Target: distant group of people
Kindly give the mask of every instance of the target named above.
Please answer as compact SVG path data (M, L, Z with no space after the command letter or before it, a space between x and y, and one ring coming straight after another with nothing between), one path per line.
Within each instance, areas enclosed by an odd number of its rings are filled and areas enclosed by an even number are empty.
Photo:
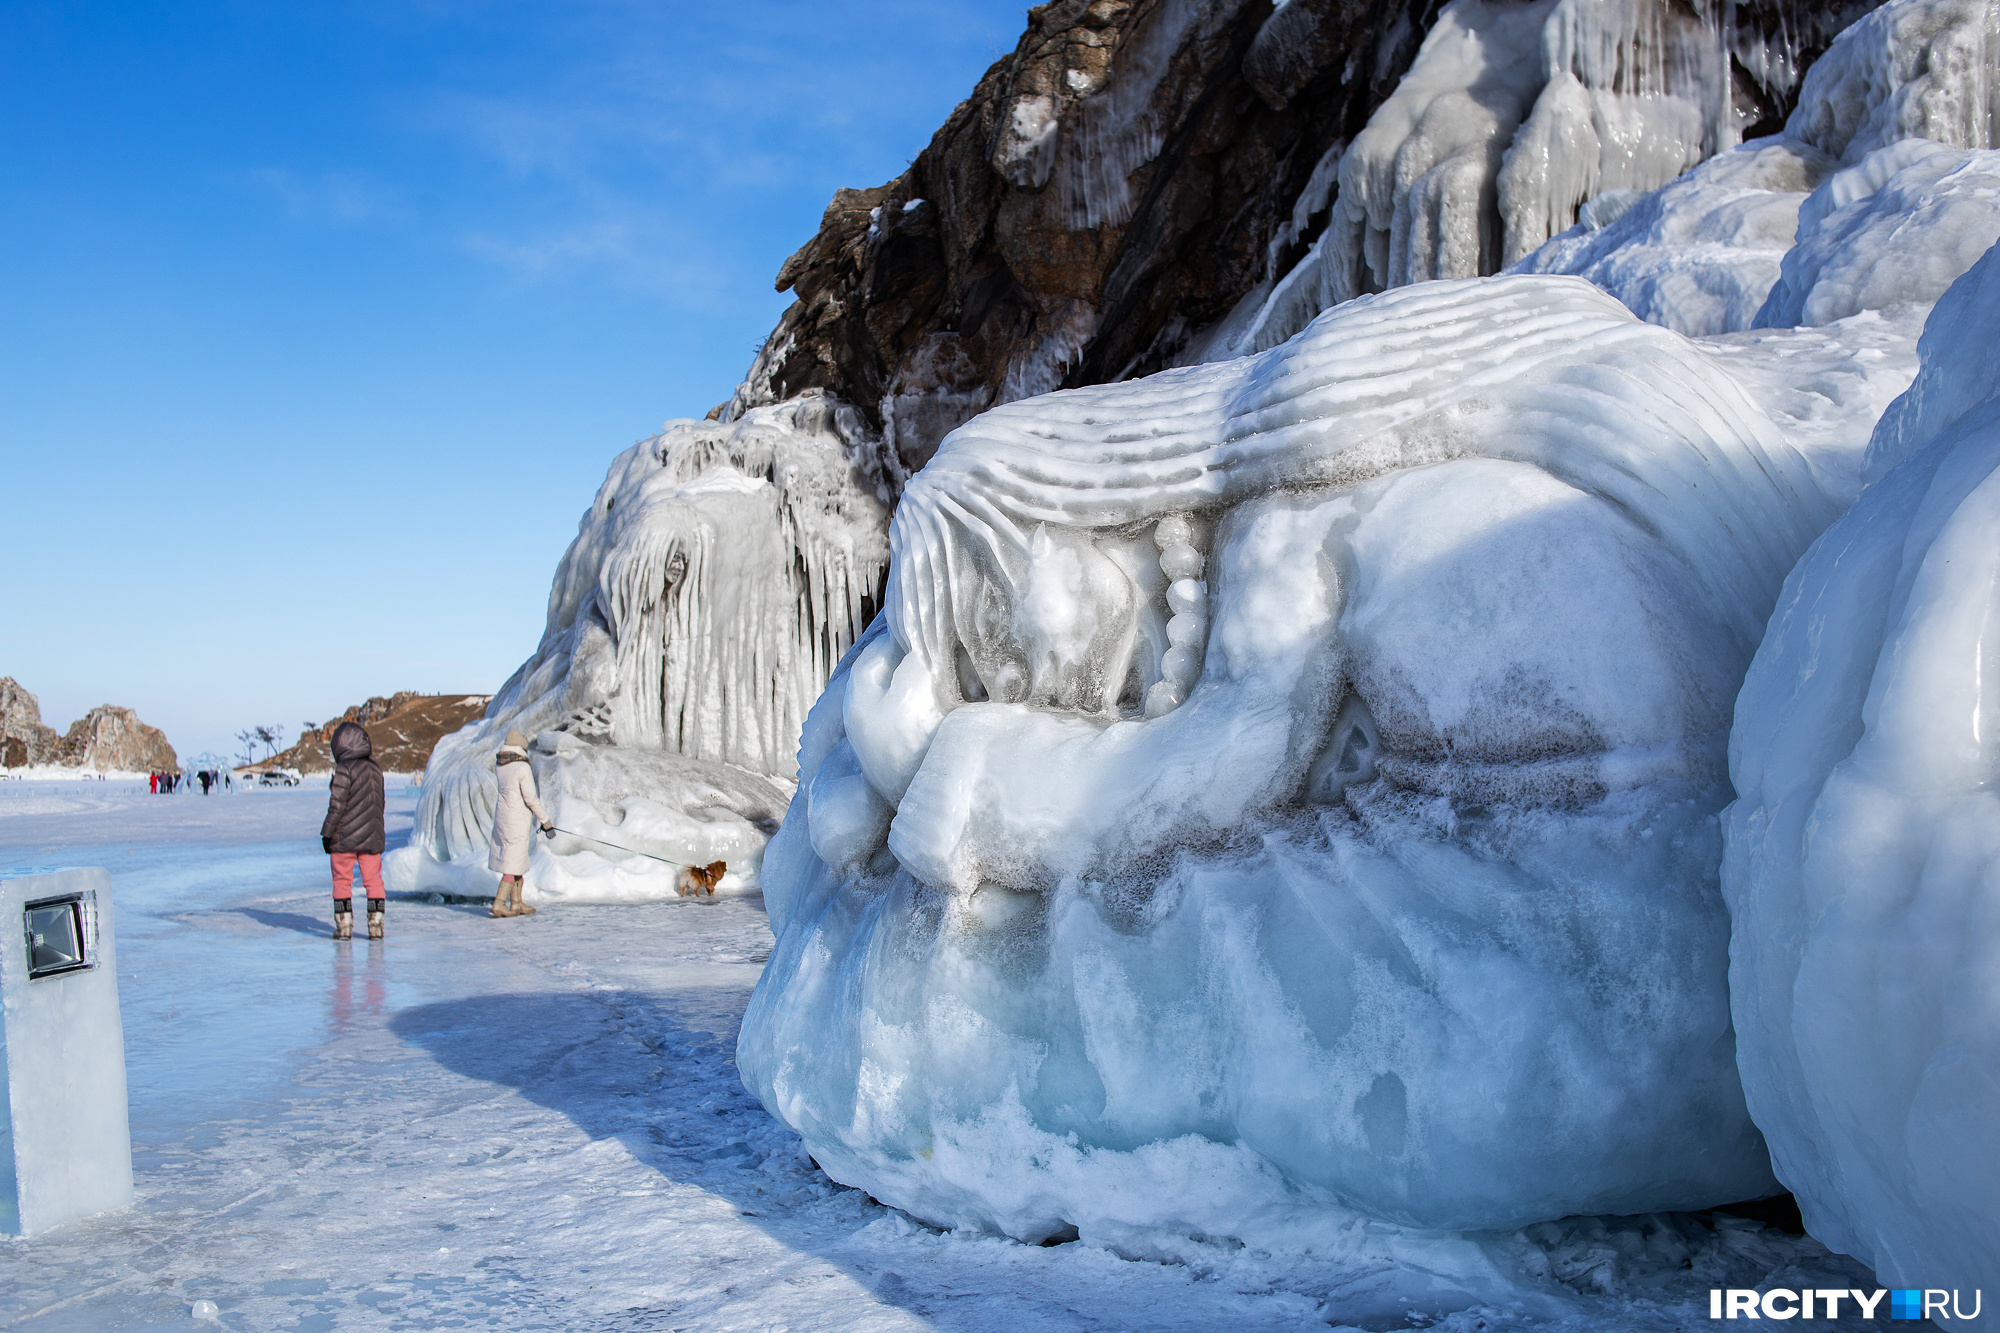
M191 792L197 783L202 794L207 795L217 788L227 788L233 790L233 782L229 774L218 770L206 769L190 773L183 773L178 771L156 770L149 774L149 790L154 794L168 794L185 788Z

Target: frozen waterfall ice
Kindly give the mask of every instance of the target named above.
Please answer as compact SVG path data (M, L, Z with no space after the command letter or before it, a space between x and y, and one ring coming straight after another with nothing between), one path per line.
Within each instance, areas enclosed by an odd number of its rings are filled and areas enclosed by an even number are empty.
M2000 141L1996 134L1996 73L1986 45L2000 15L1992 0L1893 0L1841 33L1804 79L1799 104L1782 133L1725 150L1656 192L1603 192L1582 209L1580 223L1517 262L1512 270L1587 276L1650 321L1697 336L1769 327L1830 324L1864 311L1932 302L2000 236Z
M2000 1081L2000 681L2000 380L2000 250L1992 250L1939 301L1923 334L1919 379L1882 419L1870 451L1871 485L1793 572L1737 704L1731 768L1741 799L1728 811L1723 885L1734 923L1731 989L1746 1094L1782 1181L1796 1194L1813 1235L1873 1265L1884 1285L2000 1289L2000 1162L1991 1145Z
M1216 360L1266 349L1286 340L1318 312L1346 300L1413 282L1489 274L1525 258L1581 219L1602 226L1603 214L1737 144L1768 102L1789 100L1815 15L1797 11L1770 28L1732 4L1657 0L1453 0L1441 10L1408 72L1351 143L1336 142L1300 199L1298 214L1272 247L1298 237L1308 215L1331 202L1331 219L1301 260L1252 293L1243 307L1194 345L1194 359ZM1785 229L1777 249L1790 242L1789 223L1768 211L1761 224ZM1865 90L1843 84L1837 100L1865 99ZM1588 206L1605 200L1594 220Z
M730 423L678 421L617 457L555 574L542 644L495 696L483 720L440 742L428 767L412 843L384 863L393 888L491 893L485 860L495 794L494 753L509 728L534 737L531 758L545 803L568 836L537 844L526 883L530 896L569 901L618 901L671 896L677 865L729 862L723 891L749 884L789 794L799 728L836 663L876 612L887 559L887 507L857 476L850 455L851 411L818 394L752 410Z
M1727 4L1669 5L1658 0L1456 0L1443 9L1409 72L1352 143L1334 143L1273 246L1298 238L1308 214L1331 204L1331 220L1303 257L1192 345L1189 359L1220 360L1276 346L1322 310L1359 295L1423 280L1512 271L1578 273L1605 287L1644 318L1693 335L1830 320L1897 301L1932 300L2000 233L1991 189L2000 81L1993 76L1989 36L1998 25L1993 0L1894 0L1848 27L1800 80L1797 71L1812 15L1800 11L1768 33ZM1755 118L1743 99L1751 85L1799 99L1783 133L1739 144ZM1864 264L1889 256L1928 289L1920 293L1898 272L1821 274L1817 257L1831 249ZM1887 231L1895 218L1911 229L1874 247L1850 244L1843 232L1871 225ZM1796 234L1800 244L1775 307L1763 309ZM1928 165L1890 180L1898 170L1919 165L1907 142L1923 141Z
M745 1022L738 1057L748 1082L832 1173L922 1217L1034 1238L1072 1225L1099 1236L1165 1224L1249 1236L1307 1210L1345 1209L1425 1227L1496 1227L1572 1213L1699 1207L1776 1189L1738 1087L1725 988L1727 921L1716 885L1725 738L1734 694L1786 572L1836 510L1810 467L1716 357L1576 280L1523 277L1421 285L1337 307L1273 353L999 407L956 431L907 491L894 521L887 612L842 666L805 726L798 797L766 860L765 893L779 941Z

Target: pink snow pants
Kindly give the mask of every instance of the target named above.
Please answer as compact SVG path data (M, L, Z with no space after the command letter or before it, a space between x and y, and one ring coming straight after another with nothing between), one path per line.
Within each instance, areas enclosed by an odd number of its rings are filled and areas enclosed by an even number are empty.
M378 900L385 899L385 891L381 875L381 855L367 853L331 853L333 891L335 900L349 900L352 896L352 879L358 865L367 898Z

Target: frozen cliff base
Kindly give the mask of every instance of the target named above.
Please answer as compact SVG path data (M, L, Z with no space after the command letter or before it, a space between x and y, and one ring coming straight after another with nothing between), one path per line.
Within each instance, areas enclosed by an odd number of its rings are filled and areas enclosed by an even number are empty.
M1883 419L1870 451L1870 487L1792 574L1738 702L1731 765L1740 800L1729 810L1723 883L1734 921L1731 990L1746 1092L1781 1179L1796 1193L1813 1234L1875 1266L1884 1284L2000 1288L2000 1170L1990 1142L2000 1086L2000 749L1994 726L2000 704L2000 398L1991 350L2000 343L2000 252L1990 251L1938 304L1924 332L1919 380Z

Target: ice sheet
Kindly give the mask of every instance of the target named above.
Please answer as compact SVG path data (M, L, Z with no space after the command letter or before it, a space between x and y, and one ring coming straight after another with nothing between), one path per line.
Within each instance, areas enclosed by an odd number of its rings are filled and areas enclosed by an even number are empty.
M315 840L323 799L286 790L236 804L230 834L102 847L105 830L133 820L168 838L144 792L109 794L93 813L22 815L0 788L0 863L45 847L117 867L139 1200L137 1209L0 1245L0 1322L37 1333L190 1328L193 1303L213 1300L223 1329L377 1330L468 1326L528 1330L810 1329L849 1333L1094 1329L1201 1330L1404 1326L1410 1310L1458 1309L1435 1325L1447 1333L1706 1329L1709 1285L1870 1286L1870 1276L1811 1242L1725 1215L1573 1220L1516 1236L1420 1237L1368 1229L1320 1237L1309 1247L1259 1252L1186 1234L1126 1252L1081 1241L1046 1249L979 1234L933 1231L815 1172L794 1136L743 1092L730 1057L737 1022L770 937L754 899L565 910L496 923L469 909L392 900L388 941L339 948L326 938L324 865ZM407 835L414 797L391 788L391 838Z

